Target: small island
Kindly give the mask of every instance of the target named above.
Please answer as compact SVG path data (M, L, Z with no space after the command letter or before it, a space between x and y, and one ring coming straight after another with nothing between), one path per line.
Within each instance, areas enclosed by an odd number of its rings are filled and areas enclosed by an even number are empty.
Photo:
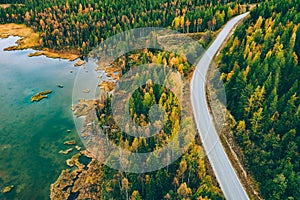
M76 143L76 141L75 140L71 140L69 141L65 141L64 144L67 145L75 145Z
M43 91L36 94L31 97L31 102L37 102L43 99L44 98L48 98L48 94L52 93L52 91L50 90L45 90L47 91Z

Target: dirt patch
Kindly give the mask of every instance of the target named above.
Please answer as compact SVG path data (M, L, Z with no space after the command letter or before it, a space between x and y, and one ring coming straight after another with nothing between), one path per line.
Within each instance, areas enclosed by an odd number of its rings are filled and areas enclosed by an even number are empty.
M0 4L0 8L4 8L4 9L9 7L11 5L9 4Z

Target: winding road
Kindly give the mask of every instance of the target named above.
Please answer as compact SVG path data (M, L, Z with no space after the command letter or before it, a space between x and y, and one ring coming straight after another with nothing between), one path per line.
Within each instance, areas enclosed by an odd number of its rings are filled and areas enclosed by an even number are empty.
M205 78L210 64L214 56L218 51L237 23L248 15L250 13L248 12L232 18L225 26L200 60L193 75L191 83L191 97L196 125L202 141L204 149L208 157L217 179L226 199L233 200L240 200L249 199L227 155L221 143L208 108L205 89Z

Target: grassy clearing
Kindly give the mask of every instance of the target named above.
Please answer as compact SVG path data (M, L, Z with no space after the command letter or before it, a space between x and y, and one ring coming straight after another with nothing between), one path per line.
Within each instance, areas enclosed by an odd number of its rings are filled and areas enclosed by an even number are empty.
M1 4L0 2L0 8L4 8L5 9L11 6L12 4ZM24 6L24 4L13 4L13 5L20 6Z
M0 27L0 38L6 38L10 36L16 36L23 37L17 41L17 43L18 45L6 48L6 50L19 50L24 49L33 48L41 46L41 41L38 33L34 33L34 32L30 27L29 29L26 25L16 24L11 23L9 24L1 24Z

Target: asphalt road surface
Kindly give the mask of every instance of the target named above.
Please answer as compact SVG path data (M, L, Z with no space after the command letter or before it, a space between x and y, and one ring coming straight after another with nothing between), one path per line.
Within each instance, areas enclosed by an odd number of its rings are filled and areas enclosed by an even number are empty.
M206 98L205 87L205 78L210 64L214 56L222 45L233 29L237 23L250 13L244 13L232 19L224 26L223 30L219 33L217 37L203 56L198 63L191 82L191 97L195 120L197 127L199 133L203 144L204 149L208 157L214 172L221 188L226 199L233 200L240 200L249 199L231 163L221 143L213 123L212 117L210 114Z

